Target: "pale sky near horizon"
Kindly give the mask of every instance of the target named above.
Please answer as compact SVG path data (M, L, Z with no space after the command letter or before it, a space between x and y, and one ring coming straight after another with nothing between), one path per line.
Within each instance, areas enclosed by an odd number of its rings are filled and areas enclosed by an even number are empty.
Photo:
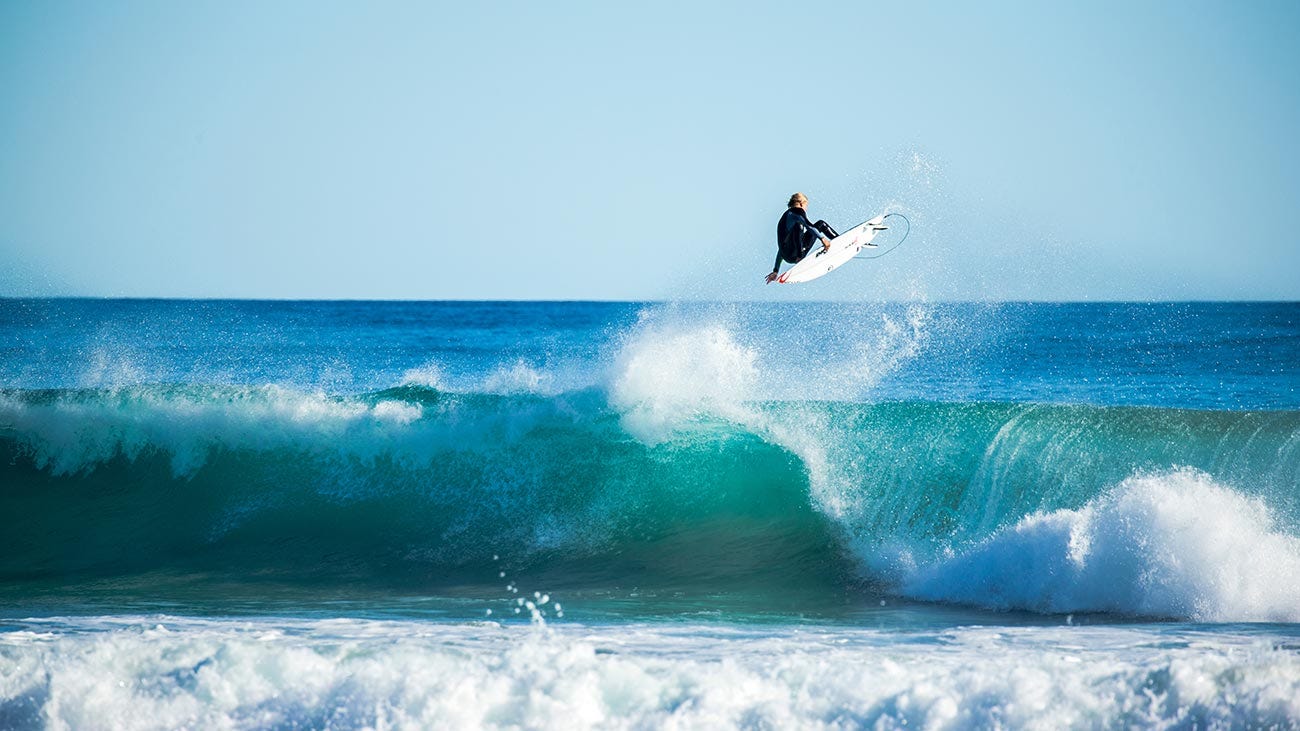
M864 3L535 3L129 2L11 2L0 5L0 296L58 295L199 297L459 299L863 299L999 300L1300 299L1300 252L1292 222L1300 192L1300 3L909 3L880 9ZM810 213L843 229L886 208L907 213L915 227L905 245L880 261L855 262L811 285L764 286L775 253L774 224L796 189L810 196Z

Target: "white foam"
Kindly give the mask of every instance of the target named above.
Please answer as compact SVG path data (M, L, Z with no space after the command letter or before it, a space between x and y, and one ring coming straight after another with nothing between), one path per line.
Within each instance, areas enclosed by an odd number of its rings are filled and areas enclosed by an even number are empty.
M94 619L31 621L19 640L0 633L0 717L58 729L255 728L269 727L535 729L640 728L845 728L1290 727L1300 718L1300 656L1276 647L1287 637L1197 633L1183 637L1165 630L1136 628L961 628L939 631L872 630L840 627L757 628L693 624L533 627L485 622L446 624L416 622L142 619L134 621Z
M864 316L860 304L849 305L851 317L834 310L838 305L825 305L811 324L824 329L815 340L832 347L815 351L800 340L798 331L757 321L740 326L736 312L718 311L646 310L615 358L609 388L611 404L622 413L625 429L651 445L713 417L745 425L801 454L820 453L805 436L810 426L801 415L788 424L762 416L753 406L761 402L780 401L856 400L921 351L930 323L931 309L923 303L914 303L895 315L884 312ZM812 442L826 442L831 433L812 434Z
M436 362L431 361L416 368L410 369L404 372L398 385L406 386L410 385L426 387L441 390L447 389L445 372Z
M704 416L717 416L744 421L752 414L742 406L745 401L754 397L758 376L755 351L737 341L730 330L720 325L708 324L700 326L649 326L629 340L617 357L610 393L611 403L623 412L622 422L628 431L644 441L653 444L667 439L672 432Z
M420 419L423 414L423 408L418 404L410 404L403 402L390 400L377 402L372 408L371 412L375 419L399 425L407 425Z
M851 318L828 304L819 309L821 326L835 332L820 333L817 340L834 345L828 350L808 350L795 333L749 323L744 340L737 335L736 314L723 311L646 310L618 354L609 390L611 404L620 411L623 428L640 440L652 446L684 432L710 428L713 420L725 420L798 455L807 469L814 506L834 521L849 525L873 498L861 489L859 435L849 434L826 411L819 400L857 399L921 351L927 335L932 315L930 306L918 301L893 315L884 312L863 316L861 305L849 305Z
M1204 473L1185 469L1159 474L1137 475L1078 509L1033 514L966 550L917 569L904 581L903 592L912 597L972 604L986 607L1053 612L1099 611L1206 621L1300 621L1300 540L1279 530L1265 503L1217 483Z
M27 445L37 466L59 475L76 473L119 455L135 460L147 449L162 449L169 455L175 476L189 476L205 464L212 449L271 449L285 447L304 449L343 449L358 457L369 457L411 444L416 435L401 429L422 418L422 406L395 401L381 401L373 406L358 400L334 398L321 393L304 393L275 386L192 389L154 386L66 395L50 402L24 400L13 396L0 396L0 422L8 424Z

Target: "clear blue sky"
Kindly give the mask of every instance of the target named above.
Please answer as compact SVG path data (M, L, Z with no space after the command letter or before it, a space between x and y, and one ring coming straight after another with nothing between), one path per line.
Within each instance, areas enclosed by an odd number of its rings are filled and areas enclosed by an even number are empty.
M1300 244L1295 233L1300 181L1300 3L992 3L686 3L34 2L0 3L0 295L486 299L1300 299ZM775 251L774 223L795 190L809 194L811 213L844 228L888 206L908 213L916 227L905 247L878 262L857 262L809 286L763 286Z

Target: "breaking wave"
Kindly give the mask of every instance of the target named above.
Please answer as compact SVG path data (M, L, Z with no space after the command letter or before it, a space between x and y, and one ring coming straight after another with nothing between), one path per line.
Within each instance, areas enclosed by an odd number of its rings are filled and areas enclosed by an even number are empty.
M478 390L449 390L436 363L407 372L396 387L350 396L271 385L140 384L78 389L0 390L0 579L15 585L62 576L111 577L155 571L265 577L288 582L372 582L437 587L494 581L499 568L545 575L547 586L657 585L704 593L729 586L801 586L830 593L853 587L929 600L1046 612L1098 612L1211 620L1298 620L1300 614L1300 411L1187 411L1172 408L1010 403L865 402L846 397L908 357L925 333L925 311L917 310L881 329L880 339L859 346L856 368L845 370L838 356L803 371L775 368L725 324L641 325L630 334L600 385L558 392L545 373L522 361L491 372Z

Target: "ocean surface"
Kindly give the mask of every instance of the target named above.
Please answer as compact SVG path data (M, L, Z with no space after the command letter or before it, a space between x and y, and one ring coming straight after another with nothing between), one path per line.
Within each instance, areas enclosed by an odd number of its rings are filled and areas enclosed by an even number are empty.
M345 302L0 299L0 729L307 728L1300 728L1300 303L1040 304Z

